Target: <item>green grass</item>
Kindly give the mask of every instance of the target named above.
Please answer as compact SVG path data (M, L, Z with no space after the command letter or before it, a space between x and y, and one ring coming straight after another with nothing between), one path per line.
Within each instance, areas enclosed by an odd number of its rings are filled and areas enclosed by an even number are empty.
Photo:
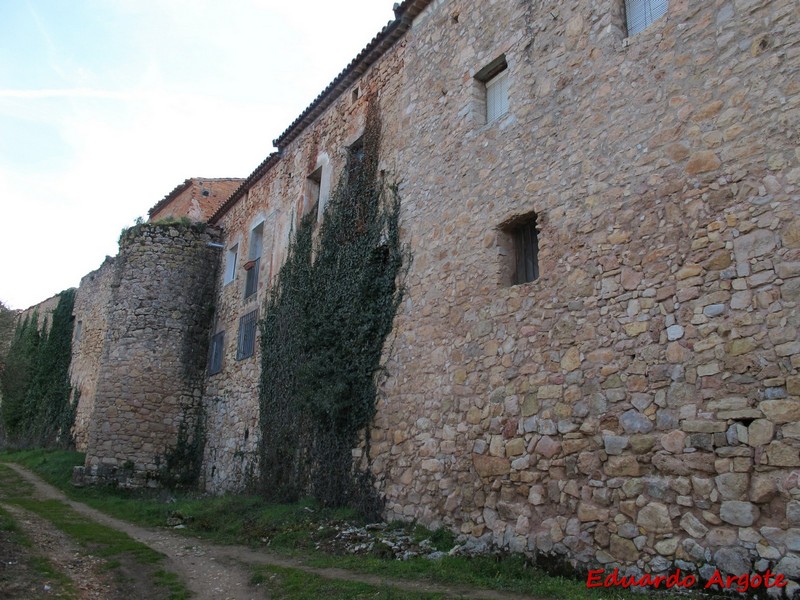
M330 600L435 600L444 598L443 594L433 594L417 592L410 592L387 586L376 586L364 583L329 579L295 569L270 566L260 566L255 568L251 583L267 590L272 598L279 599L306 600L316 600L323 598Z
M0 453L0 461L9 460L25 465L73 498L122 519L146 526L163 527L174 513L182 515L186 528L180 532L224 544L245 544L285 556L294 557L309 566L342 568L361 573L378 574L384 577L418 580L535 595L546 598L569 599L640 599L641 595L617 589L587 589L585 578L552 576L530 565L522 555L505 556L501 559L489 556L472 558L446 556L439 560L415 558L405 561L382 558L378 549L373 556L339 556L317 550L314 542L325 535L326 523L337 520L358 521L353 511L324 509L308 499L291 505L268 503L260 497L244 495L213 497L154 490L131 491L105 487L74 488L70 483L72 465L83 464L83 455L76 453L35 451ZM430 539L436 549L447 551L455 544L453 534L446 530L430 531L423 527L398 522L389 524L389 528L403 528L414 540ZM675 597L656 594L660 599Z

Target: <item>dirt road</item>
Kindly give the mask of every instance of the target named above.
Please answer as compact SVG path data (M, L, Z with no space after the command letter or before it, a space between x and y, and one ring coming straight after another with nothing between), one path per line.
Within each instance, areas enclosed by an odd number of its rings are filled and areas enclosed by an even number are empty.
M440 593L449 598L462 598L496 600L530 600L530 596L483 590L475 590L407 580L388 579L373 575L361 574L341 569L319 569L306 566L295 560L282 558L241 546L221 546L181 535L169 530L143 528L109 516L82 503L70 500L61 492L21 466L9 462L8 466L33 485L38 499L55 499L66 503L83 516L120 531L166 556L165 568L176 573L192 591L196 600L259 600L270 597L265 590L251 585L249 565L269 565L295 569L326 578L361 582L378 586L389 586L412 592ZM84 581L84 587L93 593L85 598L99 597L92 594L107 585L106 581L86 582L86 578L103 576L96 569L86 568L79 575ZM59 535L58 531L48 534L45 526L36 533L41 541L36 544L46 549L48 543L42 536ZM74 549L68 549L67 554L74 556Z

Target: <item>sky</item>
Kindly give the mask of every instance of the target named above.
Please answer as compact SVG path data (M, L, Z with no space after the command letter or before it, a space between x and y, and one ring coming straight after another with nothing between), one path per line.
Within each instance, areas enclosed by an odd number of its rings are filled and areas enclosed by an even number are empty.
M247 177L273 149L272 142L391 19L393 0L0 0L0 293L0 299L8 308L23 309L79 283L82 276L99 267L106 255L116 255L118 235L188 177Z

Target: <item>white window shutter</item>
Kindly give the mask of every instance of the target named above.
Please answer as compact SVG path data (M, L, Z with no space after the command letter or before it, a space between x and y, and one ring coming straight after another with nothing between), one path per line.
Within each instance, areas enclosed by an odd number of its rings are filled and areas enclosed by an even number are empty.
M643 30L655 21L666 14L668 7L668 0L625 0L626 15L628 36L632 36Z
M486 83L487 123L490 123L508 112L509 108L508 97L508 70L506 69L499 73Z

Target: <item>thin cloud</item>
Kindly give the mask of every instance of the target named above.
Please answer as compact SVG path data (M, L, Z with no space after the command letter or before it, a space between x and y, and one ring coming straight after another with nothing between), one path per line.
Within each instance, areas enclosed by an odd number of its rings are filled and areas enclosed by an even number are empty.
M110 99L117 99L126 100L131 98L131 94L123 92L85 88L67 88L63 89L43 89L35 90L13 89L6 90L0 89L0 97L9 98L36 99L71 98L87 98Z

